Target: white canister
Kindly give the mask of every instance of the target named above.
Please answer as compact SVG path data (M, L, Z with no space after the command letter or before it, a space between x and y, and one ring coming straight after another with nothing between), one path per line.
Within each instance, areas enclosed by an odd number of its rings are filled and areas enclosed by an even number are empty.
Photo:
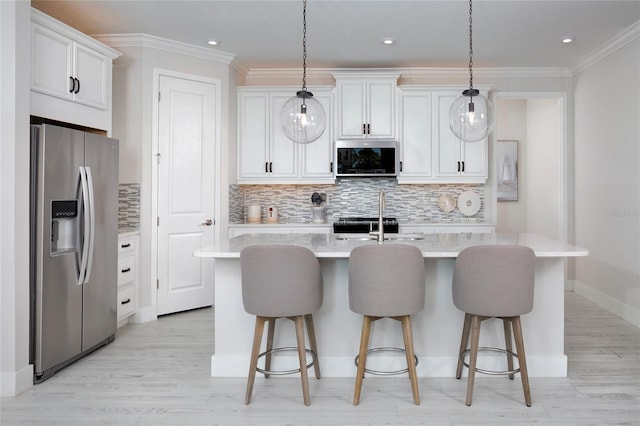
M247 221L250 222L254 223L258 222L258 224L261 220L261 206L259 205L249 205L247 211Z
M277 222L278 220L278 208L276 207L269 207L267 210L267 222Z

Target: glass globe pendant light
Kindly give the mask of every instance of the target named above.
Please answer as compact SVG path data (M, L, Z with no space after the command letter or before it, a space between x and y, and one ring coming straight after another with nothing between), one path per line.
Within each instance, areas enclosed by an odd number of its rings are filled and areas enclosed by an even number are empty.
M479 90L473 88L473 53L472 30L472 0L469 0L469 68L470 78L469 89L464 90L461 95L453 102L449 112L449 125L454 134L460 139L466 142L474 142L482 140L492 132L493 128L493 107L490 101L484 96L480 94Z
M307 56L306 47L306 5L307 1L303 0L303 74L302 89L298 92L284 104L281 113L281 121L282 129L286 136L295 143L302 144L308 144L318 139L324 133L326 126L326 115L321 103L314 98L312 93L307 90L306 83L306 60Z

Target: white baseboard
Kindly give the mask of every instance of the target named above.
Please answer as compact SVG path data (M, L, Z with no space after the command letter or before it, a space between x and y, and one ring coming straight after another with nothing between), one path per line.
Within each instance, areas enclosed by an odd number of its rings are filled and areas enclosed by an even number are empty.
M584 283L578 281L574 281L572 286L575 293L580 295L591 301L601 307L613 313L639 328L640 328L640 309L628 305L602 292L591 287Z
M17 372L4 372L0 373L0 381L1 385L0 390L0 396L7 397L15 396L25 391L33 386L33 365L29 363L29 365Z

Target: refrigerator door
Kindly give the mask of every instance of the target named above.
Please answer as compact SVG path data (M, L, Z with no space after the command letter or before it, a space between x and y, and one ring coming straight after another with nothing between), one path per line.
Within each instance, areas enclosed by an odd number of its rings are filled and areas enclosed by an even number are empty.
M38 126L32 141L32 183L35 187L31 210L32 220L31 234L34 263L32 283L34 328L33 354L36 374L43 372L80 353L82 344L82 286L78 285L78 256L82 246L80 203L78 191L79 172L84 165L84 133L75 130L45 125ZM78 216L73 216L74 206Z
M82 334L82 351L86 351L101 343L116 332L117 314L117 258L118 182L118 141L98 135L85 133L85 168L88 175L90 198L93 202L89 216L93 222L90 227L89 254L86 277L83 287L83 308L84 312Z

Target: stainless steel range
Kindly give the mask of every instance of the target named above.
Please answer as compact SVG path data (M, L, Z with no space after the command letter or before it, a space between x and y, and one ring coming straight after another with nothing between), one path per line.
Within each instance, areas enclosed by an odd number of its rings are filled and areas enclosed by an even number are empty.
M334 233L367 233L371 231L378 231L378 218L368 217L349 217L347 218L339 218L333 225ZM398 223L396 218L385 218L383 220L384 233L398 233Z

